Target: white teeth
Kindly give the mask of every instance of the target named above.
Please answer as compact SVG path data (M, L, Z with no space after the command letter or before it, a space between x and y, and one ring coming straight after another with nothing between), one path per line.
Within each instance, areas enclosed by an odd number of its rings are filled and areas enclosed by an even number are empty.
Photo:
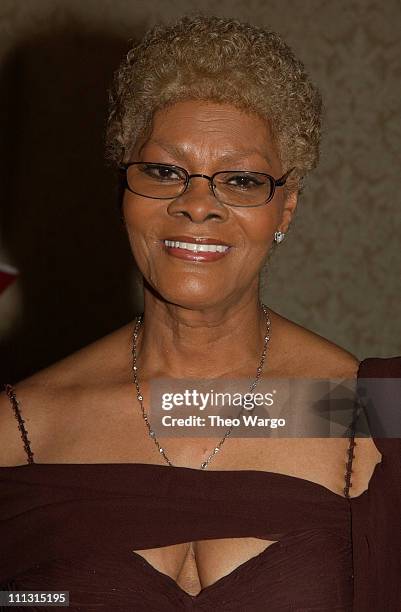
M187 243L178 241L164 240L164 244L168 247L172 247L177 248L188 250L195 252L223 252L227 251L229 247L224 245L214 244Z

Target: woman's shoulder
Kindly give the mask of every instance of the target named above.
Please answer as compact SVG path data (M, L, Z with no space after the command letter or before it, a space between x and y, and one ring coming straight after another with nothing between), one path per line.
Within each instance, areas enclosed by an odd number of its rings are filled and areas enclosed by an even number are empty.
M359 437L357 441L358 447L358 461L354 469L354 480L358 479L360 473L370 472L372 467L381 461L382 455L388 456L390 469L400 469L399 459L401 447L401 440L399 434L394 437L395 429L399 433L400 424L401 370L401 356L387 357L368 357L360 359L350 352L316 333L270 310L272 323L271 339L274 340L274 327L277 331L277 344L281 340L282 348L281 357L278 363L270 373L274 376L277 371L279 376L309 378L346 379L350 382L355 380L355 390L367 383L367 379L373 379L372 383L377 394L375 401L375 414L369 414L369 423L373 425L373 417L387 425L386 436L382 438L374 434L370 437ZM389 378L381 384L377 379ZM393 460L397 456L397 461Z
M271 327L269 354L271 366L271 373L280 372L284 375L290 377L321 378L333 378L356 379L361 361L354 354L334 342L270 309Z
M71 431L71 436L92 404L94 415L102 397L106 400L112 386L118 387L130 376L130 345L132 324L130 323L107 335L13 385L17 406L5 390L0 393L0 465L14 465L27 463L27 458L21 439L21 434L18 429L17 412L20 411L29 439L35 441L35 449L40 455L41 445L52 439L55 445L61 443L56 432Z

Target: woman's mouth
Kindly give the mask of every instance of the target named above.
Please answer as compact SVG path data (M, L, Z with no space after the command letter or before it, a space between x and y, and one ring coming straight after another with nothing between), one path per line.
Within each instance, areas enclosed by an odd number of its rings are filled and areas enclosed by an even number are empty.
M207 238L195 239L187 238L179 239L167 239L163 240L164 247L167 253L174 257L191 261L208 262L219 260L226 256L230 249L230 245Z

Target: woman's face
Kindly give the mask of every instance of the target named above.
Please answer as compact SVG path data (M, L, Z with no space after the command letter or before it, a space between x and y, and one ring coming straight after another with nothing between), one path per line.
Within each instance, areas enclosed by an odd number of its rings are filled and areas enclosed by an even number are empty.
M125 191L123 202L123 210L130 243L138 267L151 287L168 302L192 309L201 309L227 305L246 296L247 292L258 292L259 273L270 247L276 230L286 231L296 204L295 193L286 198L283 188L277 188L274 198L266 205L249 208L232 207L221 203L214 197L206 178L193 177L186 192L176 199L166 200L151 199ZM201 101L183 101L155 113L151 135L137 143L130 161L156 162L181 166L189 172L208 175L225 170L240 170L265 172L278 179L288 168L282 168L267 124L258 116L245 113L230 105ZM221 245L217 252L197 252L184 247L190 243ZM178 248L169 246L170 242L179 243Z

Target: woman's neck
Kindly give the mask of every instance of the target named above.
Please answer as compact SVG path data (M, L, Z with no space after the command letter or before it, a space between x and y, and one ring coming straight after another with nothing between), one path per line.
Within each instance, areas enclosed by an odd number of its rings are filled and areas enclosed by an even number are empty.
M195 310L167 303L145 289L145 315L138 343L138 360L143 377L168 376L176 378L191 377L207 377L230 375L249 375L255 372L263 347L263 341L266 329L266 320L257 295L245 296L233 303Z

